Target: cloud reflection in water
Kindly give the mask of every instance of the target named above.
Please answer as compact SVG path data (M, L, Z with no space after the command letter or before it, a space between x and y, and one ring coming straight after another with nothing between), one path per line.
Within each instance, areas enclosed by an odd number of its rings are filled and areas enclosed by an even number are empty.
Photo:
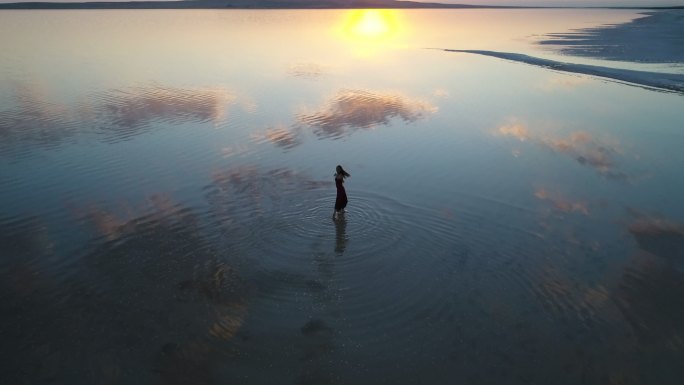
M339 138L359 129L371 129L380 125L388 125L391 118L398 118L408 123L417 121L430 113L436 112L437 108L426 102L410 98L399 94L382 92L374 92L362 90L342 90L336 93L319 111L301 113L296 117L299 123L312 127L317 136L325 138Z
M226 343L238 334L247 314L249 290L234 264L236 256L217 246L201 215L174 200L167 194L156 194L140 205L122 202L114 207L92 205L71 210L87 238L71 261L63 258L57 264L68 263L70 272L55 278L53 270L58 266L39 267L31 256L41 256L41 264L54 264L56 259L44 257L51 253L51 242L43 238L40 223L30 218L13 220L0 217L0 227L11 239L0 236L0 255L17 255L16 262L0 261L0 270L6 275L27 276L19 286L6 278L0 285L1 309L14 315L0 321L0 330L11 332L2 336L12 357L0 356L18 369L6 379L12 383L133 383L153 372L160 384L210 383L220 363L231 351Z
M103 307L83 314L88 323L81 326L79 332L92 333L93 344L82 347L87 350L94 349L105 340L109 340L114 365L148 371L144 366L138 368L131 360L146 362L157 356L155 370L162 384L205 383L212 378L218 358L226 353L210 342L231 340L240 328L247 313L247 288L235 268L227 262L234 257L216 248L210 236L203 230L201 217L186 207L175 202L167 194L156 194L142 206L122 204L124 214L117 214L106 208L88 209L84 224L90 224L107 238L84 257L85 269L79 276L81 291L72 311L78 313L83 311L77 307L97 303ZM126 355L134 338L143 342L134 356ZM113 346L111 341L122 341Z
M633 177L619 169L616 158L622 155L622 150L614 143L606 139L598 139L588 132L582 131L573 132L566 137L555 137L532 133L525 124L515 122L499 126L496 132L498 135L515 137L521 141L529 141L557 153L564 154L573 158L580 164L594 169L600 175L606 178L621 181L630 181Z
M48 148L61 145L69 139L81 134L96 133L104 133L104 141L125 139L144 132L154 123L178 124L189 123L210 123L218 124L226 119L229 106L236 103L238 98L224 89L216 88L184 88L154 85L115 89L85 96L84 101L68 103L52 101L48 94L35 87L17 86L12 96L13 102L9 109L0 110L0 144L3 148L2 153L13 153L17 151L26 151L28 148L13 146L12 143L19 143ZM248 100L243 103L243 108L248 112L256 108L253 102Z
M98 96L93 105L89 108L104 125L110 127L137 128L158 121L177 124L188 122L212 122L217 123L226 118L226 106L235 102L237 98L223 89L213 88L203 88L189 89L159 86L138 87L121 90L114 90Z
M295 191L309 190L331 186L333 182L312 179L306 175L287 168L280 168L265 170L253 164L214 171L212 175L212 183L204 189L208 192L208 199L212 204L221 202L232 207L245 209L245 207L259 208L267 201L279 201L282 197L283 193Z
M34 143L40 146L49 147L61 144L66 139L72 136L76 128L76 111L68 106L52 100L47 93L34 86L20 85L14 88L13 96L14 102L12 108L0 110L0 145L10 151L14 151L13 143Z
M552 192L544 188L540 188L535 191L534 196L541 200L547 201L557 210L565 213L570 212L578 212L585 215L589 215L588 205L584 202L580 201L573 201L556 192Z
M288 128L282 125L275 126L277 127L267 129L261 133L255 133L251 135L251 139L259 143L269 142L284 149L290 149L302 143L301 140L296 130Z
M628 229L639 245L641 249L657 256L661 257L670 262L684 266L684 226L666 218L659 216L648 215L632 210L632 215L637 217L629 224Z
M326 66L321 65L316 63L306 62L296 63L292 64L288 67L287 74L294 77L299 78L310 80L317 79L329 73L330 69Z

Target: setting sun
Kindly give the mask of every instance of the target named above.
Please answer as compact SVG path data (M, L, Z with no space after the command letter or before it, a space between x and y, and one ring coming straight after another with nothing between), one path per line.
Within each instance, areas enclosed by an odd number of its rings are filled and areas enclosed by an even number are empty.
M380 50L395 46L401 41L405 31L400 12L396 10L354 10L347 13L342 22L339 31L342 38L353 45L355 53L362 56L367 56L376 53Z
M398 24L396 18L396 12L393 10L355 10L350 13L344 26L345 35L354 39L365 40L371 39L375 40L380 39L385 39L394 35L398 30Z
M388 15L382 13L388 11L371 10L361 13L359 20L355 22L352 29L355 34L372 38L384 35L391 32L391 20Z

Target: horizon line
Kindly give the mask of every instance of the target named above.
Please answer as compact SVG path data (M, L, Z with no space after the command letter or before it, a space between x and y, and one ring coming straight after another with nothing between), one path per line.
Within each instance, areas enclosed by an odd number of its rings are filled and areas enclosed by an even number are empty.
M0 9L303 9L457 9L622 9L651 10L684 9L684 6L607 6L553 6L495 5L451 4L447 3L392 0L351 1L349 5L341 5L334 1L324 0L314 1L309 5L305 5L298 2L292 3L287 0L273 0L257 1L252 5L238 4L233 4L228 0L221 4L214 0L143 0L139 1L131 0L127 1L85 1L63 2L37 1L4 3L0 3Z

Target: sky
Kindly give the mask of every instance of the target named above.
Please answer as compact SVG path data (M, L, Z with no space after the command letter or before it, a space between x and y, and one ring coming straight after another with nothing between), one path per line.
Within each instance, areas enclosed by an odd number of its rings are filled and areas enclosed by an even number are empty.
M463 4L490 5L510 5L533 6L684 6L684 0L461 0L436 0L436 2Z
M684 6L684 0L414 0L412 1L433 2L480 5L502 5L525 6ZM98 1L132 1L130 0L0 0L0 3L29 2L38 1L61 2L75 2Z

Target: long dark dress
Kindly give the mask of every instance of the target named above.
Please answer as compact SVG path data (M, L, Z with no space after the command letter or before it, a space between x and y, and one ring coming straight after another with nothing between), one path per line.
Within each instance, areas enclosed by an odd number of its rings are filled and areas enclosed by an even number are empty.
M335 211L339 211L343 210L346 206L348 202L346 192L343 185L343 177L336 177L335 182L337 190L337 195L335 203Z

